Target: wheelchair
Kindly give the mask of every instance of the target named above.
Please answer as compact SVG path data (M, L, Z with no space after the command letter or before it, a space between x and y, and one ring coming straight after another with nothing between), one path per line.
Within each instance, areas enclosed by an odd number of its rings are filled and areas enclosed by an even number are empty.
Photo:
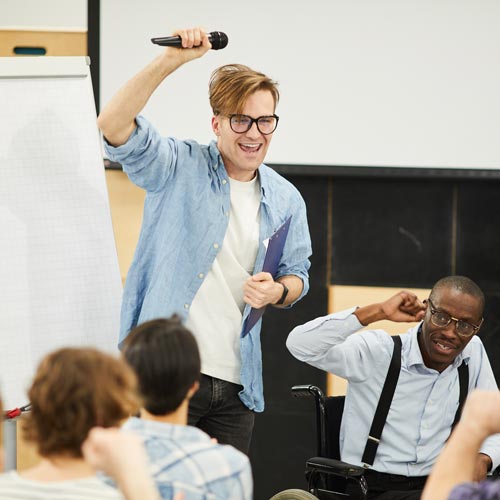
M270 500L310 500L314 499L325 500L367 500L367 484L364 476L365 468L340 461L339 434L345 400L345 396L332 396L326 397L320 389L313 385L299 385L291 387L292 396L299 398L313 397L316 408L316 418L317 456L306 460L305 474L307 483L307 491L298 489L291 489L282 491L273 496Z

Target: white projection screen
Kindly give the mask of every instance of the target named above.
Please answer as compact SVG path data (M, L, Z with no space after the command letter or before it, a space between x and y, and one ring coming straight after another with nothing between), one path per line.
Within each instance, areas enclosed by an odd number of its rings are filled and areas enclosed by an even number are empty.
M207 84L211 71L219 65L236 62L246 64L267 74L280 82L281 99L277 111L280 121L267 157L267 163L290 165L366 166L460 169L499 169L500 161L500 4L497 0L258 0L248 3L231 0L194 0L187 2L167 0L143 0L138 4L116 0L103 0L101 4L100 101L102 107L125 81L164 49L150 43L150 37L170 35L177 28L201 25L208 31L223 30L229 37L229 45L183 67L161 85L143 112L164 134L206 142L214 138L210 126L211 111L208 103Z

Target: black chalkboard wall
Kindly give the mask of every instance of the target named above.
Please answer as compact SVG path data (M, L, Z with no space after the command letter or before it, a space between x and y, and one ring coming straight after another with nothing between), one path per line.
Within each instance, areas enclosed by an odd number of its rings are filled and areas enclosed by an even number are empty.
M500 325L500 212L497 205L500 198L500 177L498 172L440 171L409 169L352 169L349 176L349 168L275 166L276 170L289 179L300 190L306 201L313 245L311 276L311 289L307 297L289 311L270 310L266 312L262 334L266 412L258 415L251 452L255 483L255 500L266 500L278 491L288 488L305 488L304 467L306 458L315 454L314 411L306 402L292 399L289 389L293 384L308 383L316 384L325 389L326 374L300 363L290 356L285 347L286 336L294 326L314 317L327 313L327 289L329 284L429 288L438 278L451 274L462 274L471 277L483 288L487 299L484 326L480 335L485 344L498 383L500 379L500 347L497 341Z

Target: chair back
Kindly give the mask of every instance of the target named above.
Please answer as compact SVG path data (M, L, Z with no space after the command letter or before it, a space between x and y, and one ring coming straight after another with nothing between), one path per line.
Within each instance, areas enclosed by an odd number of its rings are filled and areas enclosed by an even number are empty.
M339 440L340 430L345 401L345 396L330 396L325 398L324 402L325 404L325 445L324 456L327 458L332 458L337 460L341 460L340 453L340 447Z

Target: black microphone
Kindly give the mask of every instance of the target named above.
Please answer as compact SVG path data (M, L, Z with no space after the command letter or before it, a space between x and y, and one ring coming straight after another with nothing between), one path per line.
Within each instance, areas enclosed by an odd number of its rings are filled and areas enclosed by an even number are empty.
M217 50L222 49L226 47L228 43L228 38L226 34L219 31L209 32L208 37L210 42L213 50ZM153 38L151 39L152 43L162 46L167 46L181 48L182 46L182 40L180 36L170 36L166 37Z

